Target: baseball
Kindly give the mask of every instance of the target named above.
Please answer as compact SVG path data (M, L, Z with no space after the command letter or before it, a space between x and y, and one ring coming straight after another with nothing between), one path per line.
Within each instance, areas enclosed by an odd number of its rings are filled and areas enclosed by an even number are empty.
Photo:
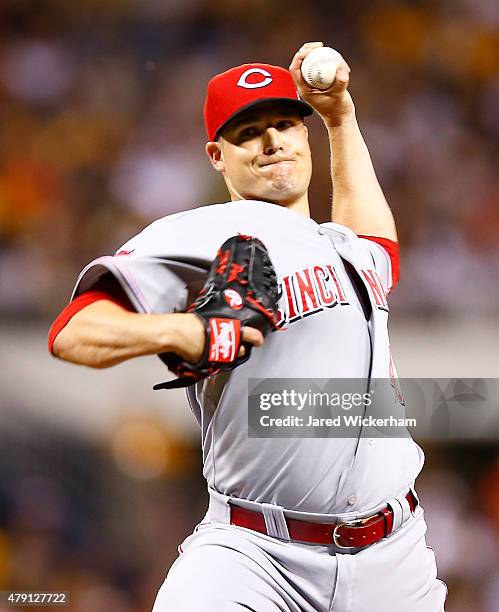
M301 65L301 72L304 79L311 87L322 90L327 89L333 85L335 78L338 65L343 59L340 53L329 47L320 47L314 49L306 56Z

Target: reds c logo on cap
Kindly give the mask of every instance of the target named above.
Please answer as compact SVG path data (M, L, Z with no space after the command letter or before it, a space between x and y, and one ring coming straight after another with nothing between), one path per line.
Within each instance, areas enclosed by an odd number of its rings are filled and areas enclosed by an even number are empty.
M217 138L221 129L240 112L259 102L264 102L268 99L274 101L278 100L294 106L302 116L310 115L313 111L312 107L299 98L292 75L287 69L269 64L251 63L235 67L214 76L210 81L208 85L204 108L204 120L208 138L211 142Z
M241 75L237 83L237 86L243 87L248 89L252 89L264 87L268 85L272 82L272 76L269 72L265 70L260 68L255 67L247 70ZM262 80L257 82L251 83L247 82L247 78L253 74L258 74L266 77Z

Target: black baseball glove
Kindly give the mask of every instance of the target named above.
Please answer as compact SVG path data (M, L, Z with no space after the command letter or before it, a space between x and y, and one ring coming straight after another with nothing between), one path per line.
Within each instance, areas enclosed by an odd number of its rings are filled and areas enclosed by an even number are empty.
M171 352L162 353L158 356L178 378L172 381L154 385L154 390L184 387L195 383L222 370L232 370L249 359L252 347L251 343L244 343L246 353L241 357L237 357L241 343L241 327L246 326L257 328L265 336L271 328L276 328L279 294L276 274L266 248L258 238L242 235L238 235L230 238L221 246L211 267L205 284L196 298L186 311L197 315L204 322L206 338L204 351L200 360L194 364L188 363L175 353Z

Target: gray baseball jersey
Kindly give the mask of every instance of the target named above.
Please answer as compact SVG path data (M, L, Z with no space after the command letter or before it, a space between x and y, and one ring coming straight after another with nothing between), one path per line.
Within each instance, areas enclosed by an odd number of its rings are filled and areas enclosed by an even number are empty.
M311 219L280 206L258 201L239 201L199 208L160 219L130 240L113 256L99 258L85 268L78 279L73 297L89 289L103 273L111 272L125 291L138 312L157 313L183 310L192 296L193 287L198 287L219 247L228 237L240 233L259 237L267 247L281 286L280 321L286 329L269 335L262 347L254 350L250 360L214 385L201 382L187 391L190 405L201 427L205 476L209 486L223 494L305 512L331 514L354 511L362 512L378 506L407 488L413 483L423 464L423 453L411 438L388 439L318 438L289 439L249 438L247 422L248 378L389 378L391 363L387 328L388 308L386 297L392 284L390 259L384 249L374 242L357 237L349 228L333 223L318 224ZM363 305L360 293L367 296L368 303ZM365 316L366 306L372 316Z

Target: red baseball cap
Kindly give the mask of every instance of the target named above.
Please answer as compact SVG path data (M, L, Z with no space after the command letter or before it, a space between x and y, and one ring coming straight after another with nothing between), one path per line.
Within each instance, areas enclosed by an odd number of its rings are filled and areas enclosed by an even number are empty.
M294 81L289 71L281 67L267 64L253 63L235 67L213 77L209 82L204 107L204 118L207 135L210 141L215 140L220 130L239 113L263 102L282 102L294 106L302 116L312 115L313 108L299 98Z

